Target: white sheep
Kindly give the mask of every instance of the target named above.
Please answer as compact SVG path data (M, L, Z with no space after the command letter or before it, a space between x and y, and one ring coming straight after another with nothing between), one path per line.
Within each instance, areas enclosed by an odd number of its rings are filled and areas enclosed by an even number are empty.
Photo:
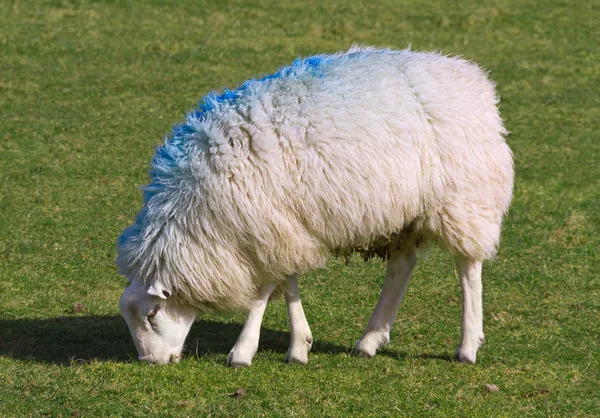
M235 90L209 95L173 132L152 159L151 183L144 188L144 207L118 240L118 270L131 281L119 303L141 359L163 364L179 358L188 330L199 312L244 309L251 311L242 331L227 360L231 366L249 365L258 347L259 332L265 307L273 290L280 286L286 298L292 335L287 360L306 364L313 339L300 302L296 275L324 264L329 254L347 254L354 249L387 258L387 272L380 298L355 351L369 357L389 341L389 334L416 260L416 249L434 241L453 253L463 293L462 337L456 353L459 360L474 363L479 346L483 343L481 261L494 255L499 239L502 219L511 201L513 181L513 157L503 137L506 133L498 113L494 87L477 64L439 54L352 47L348 52L300 59L272 75L248 81Z

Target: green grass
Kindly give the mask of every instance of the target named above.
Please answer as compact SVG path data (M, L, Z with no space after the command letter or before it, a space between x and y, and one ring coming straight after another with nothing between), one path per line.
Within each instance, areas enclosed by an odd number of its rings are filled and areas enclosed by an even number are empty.
M458 8L440 0L363 2L359 1L188 1L0 1L0 416L403 416L598 416L600 412L600 163L600 30L600 4L596 1L465 1ZM517 170L514 202L505 224L498 260L484 265L485 342L475 367L450 361L459 337L460 295L450 256L435 249L421 258L393 332L391 344L372 360L348 355L364 328L377 298L384 271L380 262L362 263L355 257L348 268L339 259L301 278L303 300L315 341L307 367L283 364L288 341L285 304L275 301L267 310L260 350L250 369L226 369L225 358L241 327L243 315L205 316L191 329L186 358L178 365L156 367L131 361L137 354L116 306L125 283L114 267L116 237L142 206L138 186L146 182L148 165L155 145L204 93L270 72L301 55L345 49L354 43L459 54L484 65L497 83ZM242 386L248 394L236 400L230 394ZM486 383L498 384L499 393L485 392ZM73 303L83 303L84 312L72 312Z

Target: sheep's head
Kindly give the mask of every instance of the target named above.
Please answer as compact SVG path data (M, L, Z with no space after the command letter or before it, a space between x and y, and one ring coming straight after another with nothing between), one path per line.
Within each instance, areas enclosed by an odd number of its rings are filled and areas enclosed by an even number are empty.
M190 306L177 303L169 292L156 285L150 286L134 281L125 290L120 299L120 310L129 328L139 355L139 359L159 364L165 364L179 361L185 339L196 316L196 310Z

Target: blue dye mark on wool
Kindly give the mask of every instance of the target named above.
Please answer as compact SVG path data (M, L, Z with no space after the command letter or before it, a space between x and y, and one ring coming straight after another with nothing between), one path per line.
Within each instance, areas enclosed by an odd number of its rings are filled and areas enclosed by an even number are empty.
M273 83L283 79L299 79L309 77L323 78L327 76L327 70L330 65L354 59L361 59L376 54L395 53L391 50L359 50L342 54L326 55L317 55L304 58L297 58L291 65L282 67L276 72L257 79L251 79L245 82L237 88L232 90L226 89L220 94L212 92L207 95L198 103L198 107L187 116L188 123L179 124L175 126L171 135L165 142L164 146L158 147L152 161L152 168L150 172L152 182L143 189L144 202L148 203L153 196L162 192L179 172L185 162L188 150L186 145L190 136L196 132L192 125L204 120L211 112L226 107L235 107L237 102L243 97L252 95L259 85L267 83Z
M321 77L324 75L323 70L323 65L325 62L325 56L313 56L305 59L299 62L298 64L300 67L304 67L312 72L312 75Z
M234 107L238 100L246 95L251 95L258 85L265 83L272 83L278 80L311 77L322 78L327 76L327 70L330 65L352 59L361 59L373 54L397 53L389 49L379 50L369 49L341 54L311 56L303 59L298 58L291 65L280 68L277 72L265 75L261 78L248 80L234 90L225 89L220 95L212 92L207 95L198 103L198 107L189 114L187 118L188 123L179 124L175 125L171 134L166 140L164 145L157 148L151 163L152 167L150 171L151 183L143 188L144 207L136 216L134 224L124 230L117 241L119 247L131 242L139 241L141 232L148 216L148 205L151 199L165 190L181 172L187 163L189 138L195 134L196 130L193 125L205 119L208 114L225 106Z
M127 243L131 238L133 234L133 230L132 232L133 227L131 226L130 226L123 230L123 231L119 236L117 239L117 247L121 247Z
M198 117L204 113L209 112L219 107L220 104L234 102L238 97L238 91L233 91L226 89L221 95L217 95L213 92L209 93L198 105L200 108L194 111L194 116Z
M327 63L336 59L336 56L319 55L309 57L304 59L298 58L289 66L282 67L275 73L266 75L257 79L251 79L245 82L236 89L232 90L226 89L219 95L213 92L204 97L198 104L198 108L191 113L191 116L196 119L203 119L207 113L224 106L234 106L237 100L246 94L259 84L273 82L274 80L286 78L298 78L307 75L313 77L323 77L325 74L325 67Z
M181 167L182 162L186 157L187 153L186 146L188 136L195 133L195 129L191 126L187 124L176 124L170 137L166 140L164 145L157 148L151 164L152 168L149 173L152 180L151 183L143 188L144 203L147 204L153 196L162 192L165 188L168 181Z
M134 223L135 224L131 225L124 229L117 239L117 247L119 248L125 245L130 242L134 242L139 241L140 233L146 218L148 210L147 206L144 206L140 212L135 216Z
M297 58L290 66L282 67L277 73L264 77L257 81L269 80L279 78L298 78L306 75L320 78L325 76L325 67L327 63L335 60L336 56L319 55L303 58Z

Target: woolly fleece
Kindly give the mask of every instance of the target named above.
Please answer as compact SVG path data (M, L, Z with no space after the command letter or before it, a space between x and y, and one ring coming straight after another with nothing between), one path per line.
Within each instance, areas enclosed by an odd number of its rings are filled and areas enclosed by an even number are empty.
M352 47L348 52L300 59L272 75L247 81L237 89L207 96L170 135L152 158L151 183L144 188L144 207L119 238L117 263L120 272L131 280L157 285L200 309L218 310L250 307L261 284L283 280L286 276L323 265L330 252L345 252L383 239L399 248L435 241L453 253L478 261L493 256L499 240L502 219L510 203L513 184L513 157L504 139L506 132L498 113L494 86L478 66L462 59L437 54Z

